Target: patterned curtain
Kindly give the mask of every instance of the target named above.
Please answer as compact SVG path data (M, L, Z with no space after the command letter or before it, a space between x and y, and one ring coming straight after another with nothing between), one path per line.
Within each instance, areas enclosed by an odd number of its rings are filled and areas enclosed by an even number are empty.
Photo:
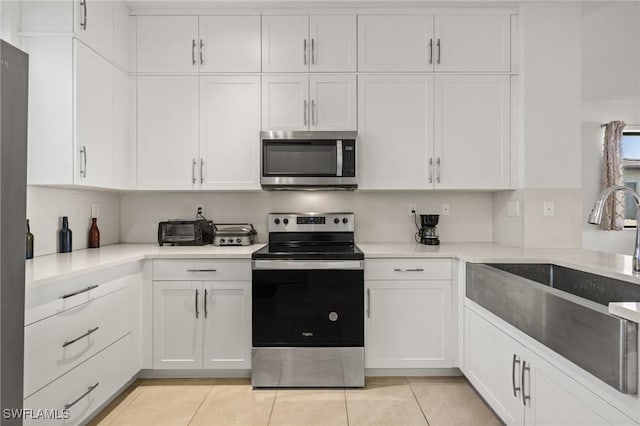
M612 186L624 186L621 147L621 141L624 127L627 125L621 121L612 121L605 126L603 153L603 169L602 190ZM600 227L604 230L622 230L624 226L625 193L618 191L609 197L605 206L603 217Z

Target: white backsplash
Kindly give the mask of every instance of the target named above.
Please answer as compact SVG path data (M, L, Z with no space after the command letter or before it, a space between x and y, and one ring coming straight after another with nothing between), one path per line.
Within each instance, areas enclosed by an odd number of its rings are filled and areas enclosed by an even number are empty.
M100 207L100 216L98 220L98 227L100 231L101 246L120 242L120 194L103 191L95 191L80 189L65 189L31 186L27 186L27 216L30 220L31 231L34 235L34 256L40 256L57 252L57 235L61 225L61 216L68 216L70 227L73 233L73 250L87 248L91 214L91 203L98 203Z
M129 243L152 243L157 241L157 225L160 220L195 217L196 205L205 205L205 217L216 222L252 222L258 231L258 242L265 242L267 235L267 214L271 212L343 211L353 211L356 216L356 240L364 242L412 242L416 230L409 212L409 204L417 204L418 213L441 213L442 203L450 203L450 216L441 216L439 228L441 240L445 242L492 242L492 193L434 192L421 191L403 192L322 192L311 192L173 193L126 193L121 195L121 241Z

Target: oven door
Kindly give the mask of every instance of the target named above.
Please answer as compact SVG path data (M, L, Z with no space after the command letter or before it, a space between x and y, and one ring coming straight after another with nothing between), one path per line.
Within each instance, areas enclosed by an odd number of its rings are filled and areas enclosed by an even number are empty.
M364 282L363 269L308 269L311 262L254 261L252 296L252 338L254 347L362 347L364 343ZM333 262L337 264L362 264L357 262Z

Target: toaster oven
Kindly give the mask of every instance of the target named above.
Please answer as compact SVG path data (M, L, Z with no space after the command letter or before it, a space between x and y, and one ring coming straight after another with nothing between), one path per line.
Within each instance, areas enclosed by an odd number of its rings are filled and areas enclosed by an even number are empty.
M160 246L167 245L201 246L213 243L214 233L214 227L211 221L203 219L197 220L171 220L158 223L158 243Z

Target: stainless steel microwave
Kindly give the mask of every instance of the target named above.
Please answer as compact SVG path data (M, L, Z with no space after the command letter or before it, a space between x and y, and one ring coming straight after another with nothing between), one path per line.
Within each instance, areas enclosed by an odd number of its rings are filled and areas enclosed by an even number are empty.
M260 181L263 188L268 189L343 189L352 190L357 188L356 146L357 132L316 131L311 132L301 131L262 131L261 136L261 172Z

